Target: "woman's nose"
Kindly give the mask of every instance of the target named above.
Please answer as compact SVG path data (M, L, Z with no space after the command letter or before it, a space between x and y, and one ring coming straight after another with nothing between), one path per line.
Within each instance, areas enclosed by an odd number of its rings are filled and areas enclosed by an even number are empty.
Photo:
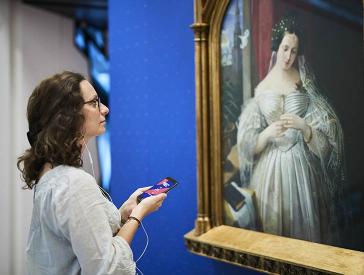
M291 51L290 51L288 55L289 60L290 60L293 54Z
M107 106L102 103L101 104L101 111L102 115L106 116L109 112L109 110Z

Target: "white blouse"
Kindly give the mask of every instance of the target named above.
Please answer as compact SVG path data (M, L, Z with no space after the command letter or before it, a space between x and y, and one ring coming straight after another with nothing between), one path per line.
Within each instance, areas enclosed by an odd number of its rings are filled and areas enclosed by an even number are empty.
M43 175L36 186L31 225L26 249L27 259L27 274L93 274L135 274L135 264L130 246L124 239L116 235L120 227L120 211L102 195L94 178L81 169L68 166L57 166Z

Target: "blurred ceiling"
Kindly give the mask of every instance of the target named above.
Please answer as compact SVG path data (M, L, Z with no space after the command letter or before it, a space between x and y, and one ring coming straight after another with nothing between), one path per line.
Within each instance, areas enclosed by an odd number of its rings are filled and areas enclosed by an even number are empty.
M107 29L108 23L108 0L23 0L22 2L33 6L72 18L78 21L83 21L98 28Z

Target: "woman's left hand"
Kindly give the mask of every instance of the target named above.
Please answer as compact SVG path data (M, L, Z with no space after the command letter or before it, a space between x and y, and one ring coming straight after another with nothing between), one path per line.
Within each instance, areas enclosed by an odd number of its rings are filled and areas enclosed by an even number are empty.
M280 120L284 121L283 126L286 128L292 128L300 130L304 132L305 132L308 126L305 120L297 115L289 113L286 113L280 116Z
M145 191L151 187L152 186L148 186L148 187L139 188L130 195L130 196L123 204L120 208L119 210L121 215L121 219L122 221L126 221L130 215L132 211L137 205L137 196L141 194L144 190Z

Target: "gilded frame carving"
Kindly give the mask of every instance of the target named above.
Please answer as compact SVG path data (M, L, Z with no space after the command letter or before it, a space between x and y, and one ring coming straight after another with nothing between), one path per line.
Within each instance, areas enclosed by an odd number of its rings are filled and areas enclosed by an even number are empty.
M220 79L220 28L229 0L194 0L194 24L191 26L194 32L195 54L197 147L198 211L194 229L184 236L187 249L193 253L237 265L273 274L364 274L364 253L362 252L282 237L223 225L223 205L221 180L222 176L221 159L221 134Z

